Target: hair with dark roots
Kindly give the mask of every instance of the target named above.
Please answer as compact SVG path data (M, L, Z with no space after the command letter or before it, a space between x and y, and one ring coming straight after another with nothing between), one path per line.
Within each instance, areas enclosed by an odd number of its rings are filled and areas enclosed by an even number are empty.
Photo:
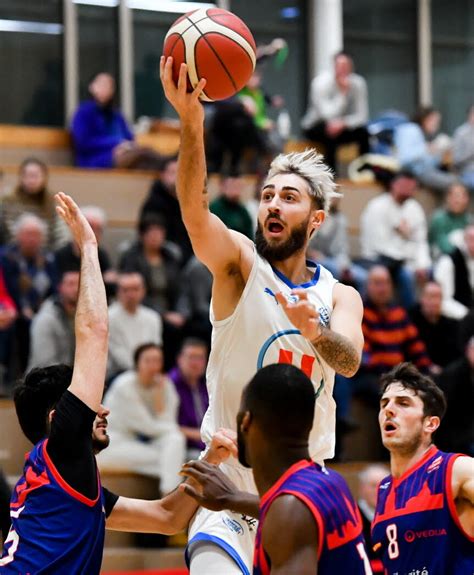
M424 375L411 363L406 362L400 364L387 373L382 376L380 380L381 388L381 395L383 395L388 387L394 383L399 383L406 389L412 390L422 400L424 407L423 412L424 416L437 416L442 419L446 411L447 405L445 397L443 392L430 377Z
M286 438L290 437L307 439L313 425L315 402L315 391L312 382L301 370L290 364L272 364L259 370L246 387L244 393L244 400L245 410L250 412L253 418L270 437L279 438Z
M45 438L48 434L49 426L48 417L71 383L73 370L70 366L60 364L52 366L32 369L16 387L14 391L14 401L18 419L22 430L26 437L34 444Z

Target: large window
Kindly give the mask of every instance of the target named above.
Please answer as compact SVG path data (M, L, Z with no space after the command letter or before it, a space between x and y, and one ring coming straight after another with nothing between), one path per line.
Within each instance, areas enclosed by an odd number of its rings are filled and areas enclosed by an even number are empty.
M433 89L433 102L443 112L443 129L450 133L458 126L465 121L468 106L474 102L474 2L470 0L452 0L448 3L444 0L432 0L432 29Z
M32 2L13 0L0 0L0 117L0 123L10 123L40 125L62 125L64 121L63 58L62 0L36 0Z
M119 99L119 89L118 74L119 66L118 19L118 8L103 7L86 5L77 5L78 19L80 87L80 99L88 98L88 85L93 75L102 71L110 73L117 79L117 103Z
M417 0L343 0L344 49L353 55L356 71L366 78L368 84L370 115L372 117L387 109L396 109L409 114L415 111L417 104L417 53L416 42Z
M240 0L231 0L230 9L248 25L254 35L257 45L269 43L273 38L284 38L288 44L288 56L285 62L281 63L275 58L263 64L263 87L268 94L283 96L292 121L292 133L298 133L300 120L305 111L305 104L307 96L306 72L308 63L307 59L306 8L307 3L302 0L260 0L256 1Z

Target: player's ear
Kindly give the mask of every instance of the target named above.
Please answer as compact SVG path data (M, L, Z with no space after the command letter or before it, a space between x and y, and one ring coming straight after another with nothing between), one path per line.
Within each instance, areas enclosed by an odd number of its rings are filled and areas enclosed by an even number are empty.
M429 416L425 418L425 431L432 434L439 428L441 421L439 417L437 416Z
M324 221L326 216L326 215L324 211L319 209L317 210L313 210L310 221L311 223L311 227L310 238L314 233L316 231L317 231Z
M54 409L52 409L48 414L48 423L51 424L53 418L56 410Z
M240 428L242 432L247 432L249 428L250 424L252 420L252 416L251 412L247 411L243 414L243 416L240 424Z

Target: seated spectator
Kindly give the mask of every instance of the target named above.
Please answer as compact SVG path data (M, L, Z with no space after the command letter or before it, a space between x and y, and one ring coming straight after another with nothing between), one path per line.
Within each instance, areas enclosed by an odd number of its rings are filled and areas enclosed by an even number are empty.
M181 289L179 298L177 304L177 311L182 315L185 320L183 331L185 336L196 337L205 341L210 347L212 327L210 321L210 304L212 292L212 275L208 268L193 255L182 271L181 278Z
M134 142L134 137L122 113L114 107L114 98L116 90L115 80L110 74L102 72L93 77L89 85L89 92L92 99L81 103L73 118L71 128L77 166L87 168L111 168L150 169L157 170L161 169L163 158L156 152L150 148L143 147Z
M81 210L84 215L91 226L97 239L98 245L99 262L106 287L112 290L117 278L116 272L112 269L109 255L105 249L101 244L107 221L105 212L98 206L83 206ZM80 253L76 243L70 240L67 244L55 252L55 263L60 274L66 271L80 271Z
M167 368L171 367L180 343L180 333L185 321L184 317L177 311L177 304L180 288L180 261L179 250L176 245L166 241L166 230L162 217L150 217L139 222L139 240L132 245L121 257L119 265L120 271L135 271L141 274L145 280L146 294L143 304L160 313L164 326L163 336L165 356L165 364Z
M152 343L162 346L162 321L160 315L155 311L142 305L145 294L144 278L137 272L123 272L118 275L117 300L109 308L109 337L108 376L112 377L124 371L133 369L133 354L137 348L145 343Z
M383 574L384 570L383 566L376 552L373 551L373 546L371 536L371 525L375 514L378 492L378 488L381 481L390 475L390 471L388 467L380 464L373 464L365 467L358 475L358 497L357 501L362 520L363 528L363 532L366 543L367 552L374 575Z
M434 276L437 282L441 285L443 293L443 298L442 311L445 316L455 319L461 319L468 313L470 308L474 305L474 224L470 224L465 229L462 243L459 247L455 248L453 252L440 258L434 270Z
M206 159L208 173L227 174L234 177L241 175L242 161L245 151L249 150L260 156L265 154L265 143L251 116L237 94L228 99L219 101L213 103L211 110L206 119Z
M14 323L17 317L17 312L15 304L7 290L5 284L2 270L0 268L0 397L10 395L11 373L11 357L14 328Z
M474 456L474 420L473 415L474 393L474 332L471 331L471 336L465 345L465 350L462 357L447 366L437 380L439 387L444 391L447 402L447 410L441 426L437 433L436 444L441 450Z
M18 183L12 193L2 198L0 206L0 222L3 244L13 240L15 223L20 216L26 213L34 214L46 224L46 234L45 241L50 250L58 247L67 241L68 235L67 229L56 213L53 195L48 188L48 170L46 164L37 158L29 158L24 160L20 166Z
M389 268L396 282L401 302L406 309L410 309L415 303L415 279L422 284L428 279L431 266L431 260L427 238L427 224L423 207L414 197L417 187L416 180L409 174L400 171L389 179L389 193L383 193L369 201L361 215L360 224L361 255L371 264L376 263L384 265Z
M452 160L454 169L461 180L469 189L471 193L474 192L474 103L469 108L467 121L456 130L453 137Z
M367 276L367 271L362 267L352 262L349 256L349 245L347 227L348 227L346 215L340 210L340 198L335 198L331 204L329 215L325 220L324 223L314 235L309 244L308 256L328 269L337 279L355 286L359 292L364 293Z
M396 154L402 168L413 174L421 184L439 193L444 193L457 179L455 175L442 170L443 157L448 150L447 136L439 134L439 130L441 122L441 113L433 107L423 107L418 112L413 122L402 124L396 128L394 139Z
M450 186L446 194L445 207L439 209L435 211L431 219L429 229L429 240L435 256L451 253L456 247L459 236L462 236L462 232L469 223L474 221L473 215L469 213L469 193L464 185L457 183Z
M25 213L19 217L15 224L14 231L14 241L2 250L1 264L7 289L14 301L18 312L18 316L15 326L15 344L19 365L17 366L20 372L24 371L28 360L30 337L30 322L44 300L56 291L58 277L53 255L44 248L47 231L47 227L43 220L32 214Z
M242 202L242 191L243 183L241 179L236 177L223 177L221 180L220 195L210 203L210 211L219 217L229 229L235 230L252 239L254 235L254 231L251 217L248 211Z
M55 364L64 364L72 366L74 361L75 345L74 321L79 291L79 272L71 271L63 274L58 286L58 293L45 301L33 319L31 326L31 348L28 365L28 370L37 367L42 367Z
M334 71L329 73L323 72L312 80L307 111L301 122L304 136L308 139L322 144L325 149L325 162L336 172L336 152L339 145L355 141L359 147L359 155L369 153L369 138L366 126L368 119L368 99L366 82L363 77L353 72L353 60L349 55L340 51L334 58Z
M428 355L433 364L435 371L440 372L442 368L453 361L458 358L461 352L458 340L458 322L443 315L442 312L442 303L443 295L441 286L437 283L433 281L429 281L424 286L421 294L420 301L411 311L410 316L412 321L419 333L420 338L424 343L426 347Z
M161 348L154 344L144 344L134 352L134 369L118 376L104 397L104 404L111 412L108 418L108 433L111 439L109 447L98 456L98 462L101 469L124 469L160 479L161 493L167 493L174 489L180 481L179 474L185 455L185 439L177 424L177 414L179 399L173 384L167 376L163 374L163 354Z
M161 217L166 223L168 240L179 246L183 255L182 264L183 266L193 254L192 245L182 219L180 208L176 193L177 159L173 157L168 159L164 162L160 178L153 183L148 196L141 209L139 221L156 216Z
M177 364L168 374L174 384L180 400L178 414L178 421L181 430L187 440L187 459L197 459L205 446L201 439L200 430L201 424L209 403L205 375L207 360L207 346L203 341L193 338L185 339L177 359Z

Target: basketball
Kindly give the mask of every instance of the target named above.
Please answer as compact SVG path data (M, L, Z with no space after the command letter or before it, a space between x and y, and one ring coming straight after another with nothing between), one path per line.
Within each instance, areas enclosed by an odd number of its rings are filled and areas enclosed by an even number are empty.
M230 12L223 9L210 8L195 10L182 16L172 25L165 38L163 52L165 57L173 56L173 79L177 82L181 64L185 62L188 67L188 86L190 91L196 86L201 78L205 78L207 83L200 98L204 101L211 101L229 98L243 88L252 74L256 61L256 45L251 32L242 20Z

